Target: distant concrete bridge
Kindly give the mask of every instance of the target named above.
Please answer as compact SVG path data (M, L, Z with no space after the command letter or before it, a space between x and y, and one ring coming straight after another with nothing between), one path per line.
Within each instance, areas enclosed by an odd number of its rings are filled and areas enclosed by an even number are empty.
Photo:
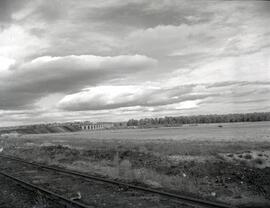
M114 125L111 123L99 123L95 124L81 124L81 126L80 126L82 130L94 130L105 129L112 128Z

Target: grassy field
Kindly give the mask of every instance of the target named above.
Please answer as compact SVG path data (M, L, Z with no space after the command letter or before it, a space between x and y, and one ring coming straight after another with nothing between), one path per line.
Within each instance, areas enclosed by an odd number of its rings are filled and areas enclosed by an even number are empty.
M68 168L108 177L146 185L155 188L216 200L238 204L262 207L270 204L270 122L261 122L259 123L215 124L192 126L185 126L178 128L150 129L112 130L68 133L3 136L0 141L0 149L3 148L3 153L16 155L24 158L54 165L58 165Z

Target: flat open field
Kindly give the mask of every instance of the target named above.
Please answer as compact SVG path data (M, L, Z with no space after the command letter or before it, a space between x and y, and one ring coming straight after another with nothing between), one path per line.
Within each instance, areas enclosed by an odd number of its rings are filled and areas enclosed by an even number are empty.
M194 196L227 202L248 207L266 207L270 205L270 122L251 123L209 124L194 126L185 126L177 128L137 129L109 130L69 133L2 136L0 140L0 151L3 147L2 153L15 155L26 159L60 166L81 171L136 183L140 183L155 188L162 189Z

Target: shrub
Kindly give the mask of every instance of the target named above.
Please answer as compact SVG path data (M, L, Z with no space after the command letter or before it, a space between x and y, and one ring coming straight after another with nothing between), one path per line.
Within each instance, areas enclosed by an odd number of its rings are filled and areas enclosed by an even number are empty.
M33 198L34 196L34 204L33 208L47 208L49 207L49 203L47 198L42 194L38 191L34 194Z
M226 155L229 157L233 157L233 154L230 153Z
M258 165L261 165L265 162L260 158L256 158L255 160L254 158L254 163Z
M252 155L248 154L247 153L244 157L244 158L249 160L252 159Z

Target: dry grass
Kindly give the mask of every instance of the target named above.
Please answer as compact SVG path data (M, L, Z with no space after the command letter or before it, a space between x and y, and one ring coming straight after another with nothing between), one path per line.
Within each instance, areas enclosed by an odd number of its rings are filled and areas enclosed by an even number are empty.
M50 205L47 198L41 193L38 190L33 196L34 205L33 208L49 208L50 206Z
M101 175L107 176L114 179L121 179L130 182L138 182L143 183L151 187L156 188L166 188L177 191L181 192L200 193L201 191L197 185L201 182L190 177L181 175L177 176L169 176L162 174L160 174L155 171L149 169L143 168L132 168L132 163L128 160L123 160L116 166L110 166L107 161L102 161L97 163L95 162L77 161L71 164L63 165L67 168L79 171L95 173Z

